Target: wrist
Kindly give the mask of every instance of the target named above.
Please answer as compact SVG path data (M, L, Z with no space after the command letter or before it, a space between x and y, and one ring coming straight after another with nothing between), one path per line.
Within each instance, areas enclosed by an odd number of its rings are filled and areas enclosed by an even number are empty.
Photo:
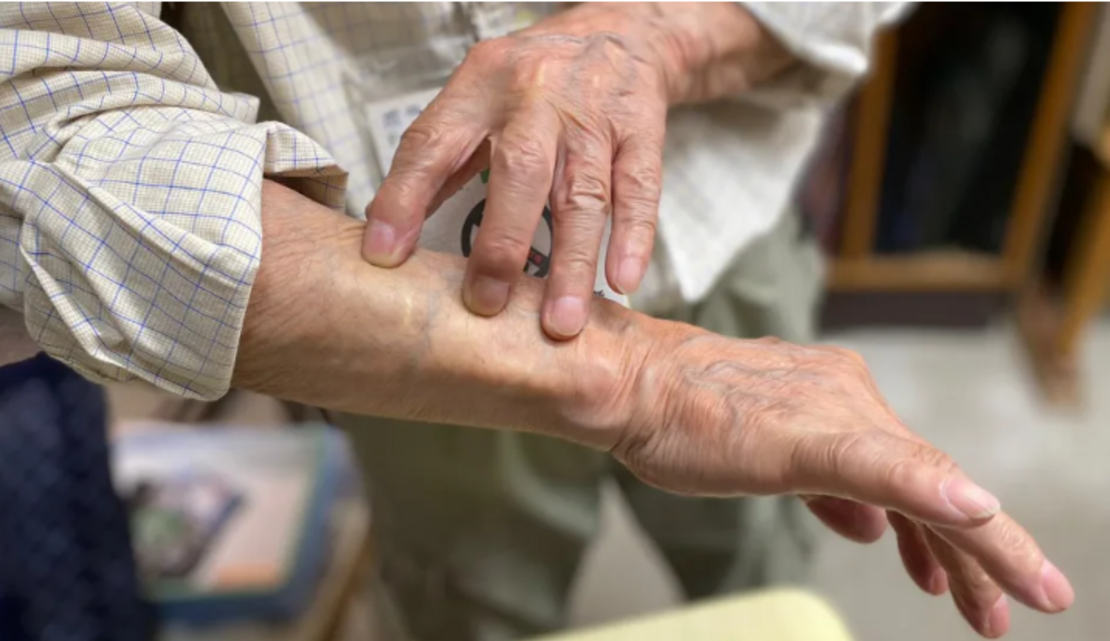
M608 301L598 300L593 303L589 320L583 332L575 340L554 344L559 350L559 377L553 390L558 409L552 435L602 449L610 450L624 438L635 416L642 414L641 407L647 399L642 394L641 376L667 324Z
M545 336L538 321L546 282L523 276L514 286L509 306L496 318L476 317L460 305L436 321L448 326L433 334L448 336L466 335L467 340L447 349L448 338L443 339L444 348L436 350L439 358L427 366L456 383L450 386L461 390L476 385L464 398L482 398L484 408L501 407L501 414L485 418L481 425L541 433L600 449L609 449L619 441L638 404L639 376L660 322L604 299L593 300L587 325L574 340L554 341Z
M584 3L536 25L540 31L580 36L603 32L617 34L647 62L659 78L662 90L669 105L713 100L745 91L783 71L794 62L793 56L741 3L729 2L663 3L631 2L627 3Z

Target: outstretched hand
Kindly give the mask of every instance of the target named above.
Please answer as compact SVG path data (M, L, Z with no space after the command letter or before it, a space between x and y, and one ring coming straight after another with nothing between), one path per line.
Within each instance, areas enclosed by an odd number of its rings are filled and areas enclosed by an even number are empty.
M894 528L905 570L916 584L931 595L950 591L958 609L977 632L990 638L1002 636L1009 628L1009 608L1005 594L1038 611L1056 613L1070 606L1075 596L1067 580L1045 557L1031 536L1001 509L997 500L965 475L951 458L905 427L884 401L861 358L850 351L829 347L802 347L774 340L736 341L687 326L671 325L624 386L627 427L612 445L614 455L645 481L671 491L705 496L797 494L826 526L852 540L871 543L882 536L888 523ZM614 411L611 400L602 406Z
M480 319L461 307L457 295L464 259L422 251L400 269L376 269L357 255L361 224L267 182L263 199L266 240L261 269L253 287L236 367L235 385L273 396L342 411L488 428L532 430L609 451L647 483L678 493L724 496L792 494L800 496L823 523L850 539L865 542L879 538L891 523L907 573L923 590L935 594L950 591L960 612L981 635L998 638L1009 628L1009 606L1003 594L1044 613L1069 608L1075 596L1065 577L1047 560L1031 536L999 508L998 501L964 474L951 458L908 429L888 407L859 355L832 347L804 347L773 340L734 340L679 323L655 320L604 300L577 341L546 341L535 325L543 296L543 282L523 277L505 314Z

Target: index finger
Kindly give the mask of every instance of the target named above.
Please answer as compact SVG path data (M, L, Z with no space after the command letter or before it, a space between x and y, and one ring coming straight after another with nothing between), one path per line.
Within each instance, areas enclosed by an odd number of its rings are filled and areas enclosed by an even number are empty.
M388 174L381 187L367 208L367 227L364 235L363 256L370 263L384 267L391 267L404 263L415 247L424 222L439 193L451 177L464 167L485 139L487 132L481 119L470 117L470 108L460 100L440 94L404 133Z
M1027 606L1049 613L1059 612L1069 607L1074 600L1074 591L1066 578L1045 556L1031 536L1008 515L1001 513L988 522L971 529L932 528L935 533L954 547L972 556L1002 589Z

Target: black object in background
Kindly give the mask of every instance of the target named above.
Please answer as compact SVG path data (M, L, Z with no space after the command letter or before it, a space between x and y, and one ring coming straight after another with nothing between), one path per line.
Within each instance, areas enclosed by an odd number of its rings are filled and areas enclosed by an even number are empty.
M36 641L58 639L69 641L143 641L154 638L154 610L141 600L131 547L126 508L115 492L110 473L106 405L103 390L51 358L42 354L25 362L0 367L0 638L4 641Z
M875 247L880 253L895 253L944 246L996 253L1001 249L1014 190L1050 50L1058 8L1050 4L1019 4L991 5L960 3L928 6L924 21L907 23L905 37L911 40L908 54L900 56Z
M1046 245L1042 273L1051 287L1058 289L1064 286L1069 260L1076 250L1076 244L1085 222L1087 201L1096 182L1103 170L1101 160L1084 146L1071 143L1067 151L1061 193L1059 203L1050 227L1050 233Z

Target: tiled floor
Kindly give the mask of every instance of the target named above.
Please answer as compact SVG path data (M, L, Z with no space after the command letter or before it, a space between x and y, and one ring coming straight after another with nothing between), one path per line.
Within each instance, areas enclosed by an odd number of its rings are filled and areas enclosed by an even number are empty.
M1105 641L1110 636L1110 480L1110 326L1109 322L1097 327L1086 348L1087 404L1080 412L1048 411L1038 401L1012 332L1006 327L967 332L898 331L857 333L830 337L831 341L857 349L868 359L873 372L894 407L909 425L954 455L977 480L998 495L1006 509L1031 531L1058 565L1071 576L1078 595L1075 608L1064 616L1046 617L1014 607L1012 641ZM976 638L961 621L949 601L924 596L904 577L890 536L874 546L857 546L829 534L821 538L813 585L842 611L860 641L956 641ZM575 597L575 623L583 624L602 622L675 604L675 590L660 562L628 517L618 497L611 492L606 503L604 531L581 574ZM281 413L270 400L247 396L234 409L234 415L256 423L280 419ZM154 406L150 396L142 392L115 390L117 413L124 418L142 416Z

